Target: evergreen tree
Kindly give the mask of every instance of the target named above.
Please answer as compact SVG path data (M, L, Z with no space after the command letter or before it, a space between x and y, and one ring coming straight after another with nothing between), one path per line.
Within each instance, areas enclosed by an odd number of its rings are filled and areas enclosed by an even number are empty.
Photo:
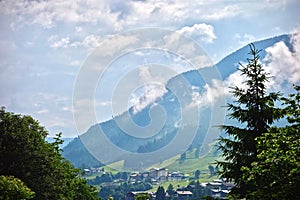
M249 194L249 199L300 199L300 190L299 192L300 184L300 86L296 86L297 93L289 95L289 98L283 98L286 106L282 111L287 115L287 119L289 123L286 127L278 128L274 127L269 130L269 132L257 138L258 160L252 163L251 168L245 166L243 169L245 181L249 184L256 186L257 189Z
M195 187L193 193L193 197L197 198L201 197L202 193L202 190L199 180L195 183Z
M163 187L164 186L159 186L156 192L156 196L155 200L165 200L165 191Z
M210 176L214 176L215 174L215 168L211 165L209 165L208 168L210 172Z
M183 153L182 153L180 157L179 162L181 165L186 159L186 152L185 152Z
M175 195L174 194L174 188L172 184L169 184L168 188L167 189L167 193L171 196Z
M195 179L199 179L201 173L200 170L196 170L195 173Z
M250 50L249 54L252 57L247 59L248 63L247 65L240 64L240 68L241 74L246 77L245 88L233 87L233 95L236 99L233 103L229 103L227 106L230 112L229 117L238 121L240 126L223 125L222 129L226 131L228 137L220 137L218 143L218 147L222 152L222 154L225 159L224 161L217 161L217 165L221 168L219 173L222 177L235 182L236 186L231 192L231 194L242 198L246 196L247 192L255 190L255 186L247 184L242 177L243 177L242 167L247 167L251 168L251 163L257 160L257 142L255 139L268 131L268 129L273 122L281 117L280 109L274 107L275 101L279 99L280 93L266 93L266 84L268 80L268 75L261 66L259 59L260 50L257 50L253 44L249 44Z

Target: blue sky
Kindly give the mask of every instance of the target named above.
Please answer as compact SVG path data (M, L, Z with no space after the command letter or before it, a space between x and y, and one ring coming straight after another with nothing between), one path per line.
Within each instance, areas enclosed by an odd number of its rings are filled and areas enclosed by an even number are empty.
M76 78L83 64L93 50L104 40L116 34L147 27L162 28L179 32L191 38L206 51L210 59L215 63L230 53L250 42L296 31L300 25L300 2L296 0L225 0L195 1L183 0L163 1L131 0L127 1L115 0L62 1L58 0L44 1L35 1L23 0L9 1L1 0L0 5L0 85L0 105L6 106L7 110L24 114L28 114L39 120L49 131L51 136L58 132L62 132L65 137L78 135L73 117L73 91ZM108 120L112 115L108 107L109 103L106 99L97 106L103 107L103 112L98 114L98 121Z

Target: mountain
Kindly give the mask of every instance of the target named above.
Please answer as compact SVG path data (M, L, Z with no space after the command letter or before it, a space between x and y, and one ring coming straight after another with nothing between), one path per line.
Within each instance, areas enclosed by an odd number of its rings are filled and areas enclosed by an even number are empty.
M62 147L62 149L68 145L74 138L60 138L64 141L63 142L60 146L61 149ZM49 143L53 143L55 141L54 137L46 137L45 140Z
M195 100L194 94L200 94L205 92L206 84L210 82L213 77L220 75L220 80L225 80L228 76L236 71L239 62L247 62L247 57L249 50L248 45L232 53L224 58L213 67L208 67L197 70L188 71L178 75L167 81L166 88L167 92L161 97L137 112L133 106L126 112L108 121L91 126L80 138L76 138L65 147L62 155L69 160L77 167L101 165L100 160L105 164L108 164L122 160L124 161L124 167L129 170L144 168L167 158L183 153L190 144L193 147L203 146L212 142L220 135L220 130L214 126L222 124L221 117L225 115L225 109L220 107L226 104L226 101L222 101L214 107L208 106L203 106L196 112L192 105ZM283 35L275 37L260 41L254 43L257 49L262 49L261 55L261 59L265 58L266 53L265 49L282 40L291 50L290 35ZM134 136L129 134L134 132ZM131 126L135 124L138 126Z

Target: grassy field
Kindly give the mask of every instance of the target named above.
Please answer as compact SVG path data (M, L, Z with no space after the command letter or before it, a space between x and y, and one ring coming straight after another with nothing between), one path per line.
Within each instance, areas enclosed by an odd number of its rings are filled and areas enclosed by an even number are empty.
M182 181L170 181L162 182L156 185L153 185L153 188L148 192L156 192L158 187L161 186L163 186L165 190L168 188L169 184L172 184L173 186L173 188L182 187L186 186L192 181L190 180L184 180ZM200 183L209 182L215 179L219 179L218 178L217 176L211 176L208 174L200 174L200 178L198 179ZM195 181L197 181L196 179Z
M209 147L210 147L210 151L204 156L197 158L195 158L195 149L187 152L185 161L183 162L179 162L179 156L174 157L166 161L169 165L166 168L171 172L175 171L179 171L192 178L194 177L194 173L196 170L200 170L201 172L199 179L200 183L207 182L211 181L215 179L218 179L218 176L212 176L209 174L209 170L208 166L210 165L215 166L215 164L214 164L216 160L223 160L221 156L215 154L213 146L215 144L210 144ZM154 185L152 189L149 191L156 191L158 187L159 186L163 186L165 190L166 189L168 188L169 184L172 184L175 189L177 186L184 187L182 186L187 186L189 184L190 180L186 180L182 181L172 181L162 182L157 185ZM166 163L162 163L162 165L158 164L151 167L158 167L165 166Z
M215 151L213 147L214 143L208 146L210 146L210 151L205 155L201 157L197 158L195 158L195 149L191 151L188 151L186 155L186 159L182 162L179 162L179 158L175 159L167 168L170 170L168 171L178 171L189 174L195 172L196 170L200 170L203 171L208 170L208 166L211 165L215 165L216 160L222 160L222 157L218 155L213 151Z
M215 166L215 160L222 160L222 157L218 155L213 147L214 143L209 145L209 150L207 154L199 158L195 158L195 149L191 150L186 153L186 159L182 162L179 161L180 157L179 155L171 158L167 160L160 164L159 163L151 166L147 170L154 167L159 168L163 167L167 168L169 172L179 171L183 173L188 176L187 180L179 181L167 181L156 184L158 185L153 185L153 188L149 191L156 191L159 186L163 186L166 190L171 183L175 189L178 186L182 187L188 185L190 181L189 178L193 178L195 170L200 170L201 172L200 176L198 180L203 183L204 182L208 182L218 178L217 176L210 176L208 166L210 165ZM121 161L104 167L105 172L110 172L114 174L119 171L115 169L122 169L123 162ZM86 178L91 179L95 178L98 174L94 174Z

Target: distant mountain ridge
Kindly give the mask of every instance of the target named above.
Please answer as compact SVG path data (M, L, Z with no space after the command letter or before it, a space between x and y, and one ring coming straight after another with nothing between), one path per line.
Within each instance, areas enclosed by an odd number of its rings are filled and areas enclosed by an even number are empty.
M176 135L176 132L179 130L178 123L182 126L198 126L197 132L192 145L197 146L201 145L205 139L208 130L210 116L212 111L208 108L201 110L201 114L199 124L181 124L180 111L181 113L178 97L178 95L173 94L169 88L175 88L182 95L180 101L186 101L187 104L193 100L191 94L193 91L185 88L181 88L182 84L181 83L183 77L192 85L196 87L198 92L203 92L204 90L205 81L201 75L195 69L178 75L170 79L167 83L168 92L138 113L134 113L132 108L123 114L112 119L92 126L83 135L87 136L96 133L100 127L112 143L121 148L127 151L135 153L145 153L154 151L159 149L170 142ZM157 134L148 138L138 138L129 135L118 127L118 120L125 123L130 120L133 120L137 125L144 126L152 122L148 112L157 105L163 106L167 117L164 125ZM72 162L77 167L101 165L101 163L94 158L84 146L79 138L76 138L65 147L64 146L63 156ZM227 56L215 65L219 72L222 80L224 80L231 74L237 70L238 64L240 62L246 62L249 47L247 45ZM292 48L290 42L290 35L283 35L260 41L254 43L257 49L262 49L261 55L261 59L265 58L266 53L265 49L273 45L278 42L282 41L290 48ZM200 69L204 74L209 72L208 68Z
M60 145L60 149L61 147L62 149L68 145L70 141L71 142L74 138L61 138L59 139L63 140L63 143ZM45 138L46 142L51 143L53 143L55 141L54 137L47 137Z

